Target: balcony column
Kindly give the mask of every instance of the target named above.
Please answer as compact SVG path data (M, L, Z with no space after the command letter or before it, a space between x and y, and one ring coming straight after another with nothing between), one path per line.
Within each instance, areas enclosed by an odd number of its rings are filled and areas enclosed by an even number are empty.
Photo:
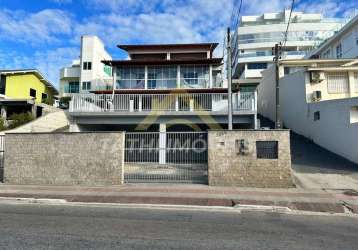
M354 85L355 81L354 77L354 73L353 71L349 71L348 74L349 85L349 89L350 97L353 97L358 90L355 90Z
M210 63L209 70L209 88L213 88L213 81L212 70L212 66Z
M146 64L145 69L145 76L144 89L148 89L148 67Z
M176 82L177 88L180 88L180 65L177 65L177 77Z
M166 162L166 124L160 123L162 124L159 124L159 159L159 164L165 164Z

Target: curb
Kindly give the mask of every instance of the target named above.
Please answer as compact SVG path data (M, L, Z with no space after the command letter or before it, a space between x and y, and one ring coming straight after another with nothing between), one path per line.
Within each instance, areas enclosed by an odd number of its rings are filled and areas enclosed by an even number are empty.
M0 200L5 200L16 201L21 200L30 203L65 203L69 202L74 203L79 203L124 204L161 205L187 206L220 207L233 208L242 207L240 208L249 207L258 210L264 206L266 211L268 207L274 210L279 209L312 212L339 214L347 213L347 204L336 202L329 203L307 202L285 201L270 201L239 199L237 200L221 198L204 198L182 197L161 197L139 196L113 196L67 195L23 194L0 194ZM352 214L358 214L358 207L353 205L349 211Z

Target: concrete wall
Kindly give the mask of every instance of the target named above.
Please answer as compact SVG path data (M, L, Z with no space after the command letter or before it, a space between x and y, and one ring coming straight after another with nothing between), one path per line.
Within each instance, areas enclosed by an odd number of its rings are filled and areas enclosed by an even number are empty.
M124 133L39 133L37 134L6 134L5 147L4 179L6 183L13 184L65 185L118 185L122 183L123 167L123 161Z
M276 95L275 72L275 67L276 66L272 65L270 67L262 72L262 78L257 88L258 95L258 99L257 103L258 107L258 113L269 119L273 121L275 120L276 112ZM283 68L280 68L280 76L283 76Z
M351 115L355 114L351 111L358 106L358 98L348 98L350 99L345 99L326 101L308 104L301 110L306 115L306 119L302 123L305 127L294 126L294 122L292 122L293 125L289 126L295 131L301 131L298 133L312 140L317 144L332 152L336 153L349 160L358 164L358 148L357 144L358 140L358 122L351 121ZM315 121L314 116L315 111L320 113L320 119Z
M266 187L274 188L285 187L293 187L291 175L291 160L289 130L235 130L231 131L219 130L211 130L208 135L208 167L209 185L222 186ZM278 141L278 159L258 159L256 152L256 141ZM240 153L236 142L243 139L247 142L247 149L244 155Z
M354 110L358 105L358 97L333 100L329 100L316 102L310 102L312 89L321 86L322 91L324 87L320 84L310 85L309 73L303 71L299 71L285 76L280 79L280 92L281 116L284 126L303 136L312 140L317 144L330 151L340 155L353 162L358 163L358 149L357 145L358 139L358 123L351 120L351 113L354 117ZM260 110L267 113L261 114L271 119L275 116L272 110L264 109ZM274 100L271 95L262 96L260 102L273 102ZM319 120L314 119L314 112L319 112L320 116ZM323 94L322 97L327 99L327 94Z

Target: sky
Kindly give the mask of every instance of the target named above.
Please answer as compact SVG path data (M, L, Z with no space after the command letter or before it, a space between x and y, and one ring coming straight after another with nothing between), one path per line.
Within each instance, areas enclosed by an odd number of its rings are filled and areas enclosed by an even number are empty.
M127 57L120 49L116 48L116 44L177 43L218 42L222 45L225 31L230 22L233 7L238 0L0 0L0 69L38 68L55 86L58 86L60 67L69 66L73 60L79 58L80 35L98 35L113 58L122 59ZM296 0L294 10L300 11L321 13L328 17L349 17L358 6L355 0ZM261 14L265 12L278 12L290 7L292 0L243 0L241 15L250 15Z

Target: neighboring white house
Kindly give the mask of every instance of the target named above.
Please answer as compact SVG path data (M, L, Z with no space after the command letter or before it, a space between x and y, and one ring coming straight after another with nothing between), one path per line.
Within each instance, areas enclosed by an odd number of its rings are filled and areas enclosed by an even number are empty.
M111 67L102 63L102 60L110 60L112 59L108 52L105 50L103 42L96 36L91 36L87 35L81 37L81 44L80 59L74 60L71 66L62 68L60 72L60 96L69 96L75 93L88 93L91 91L112 89L113 80Z
M282 121L284 126L305 137L311 139L319 145L358 164L358 61L351 59L323 59L321 60L285 60L281 62L280 69L280 112ZM271 67L263 72L263 78L258 88L258 113L272 120L275 120L275 67Z
M321 59L330 58L358 58L358 14L349 22L344 26L333 36L323 43L315 50L308 56L311 58L323 58Z
M233 42L234 53L233 54L233 70L235 78L244 79L258 79L257 83L261 77L261 72L269 66L273 61L272 48L278 43L284 40L290 13L289 9L278 13L265 13L260 16L241 16L240 25L234 37ZM289 29L285 46L286 51L282 56L286 59L296 59L303 58L307 52L313 49L325 40L333 35L337 30L343 26L343 20L339 19L323 18L322 14L308 14L300 12L293 12L291 17Z

